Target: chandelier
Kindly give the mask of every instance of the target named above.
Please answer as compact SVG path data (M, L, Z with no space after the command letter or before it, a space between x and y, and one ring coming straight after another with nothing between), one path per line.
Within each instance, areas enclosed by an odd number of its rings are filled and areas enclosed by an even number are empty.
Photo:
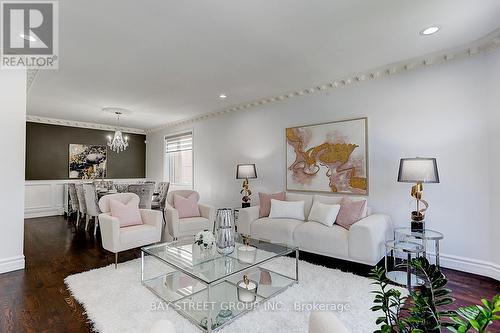
M117 116L118 120L118 124L117 129L114 134L112 138L108 135L108 146L111 150L117 152L115 153L119 153L127 149L129 145L127 136L124 137L121 131L120 130L120 115L123 113L120 111L116 111L114 112Z

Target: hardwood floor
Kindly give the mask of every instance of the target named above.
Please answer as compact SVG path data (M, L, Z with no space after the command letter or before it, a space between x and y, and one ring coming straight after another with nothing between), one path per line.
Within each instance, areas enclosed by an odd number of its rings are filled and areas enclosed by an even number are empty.
M76 231L73 224L59 216L25 220L25 247L26 269L0 275L0 332L91 332L83 307L74 300L66 289L64 278L69 275L95 268L105 266L113 262L113 256L102 249L100 242L95 240L92 233L81 230ZM457 306L479 303L481 297L490 298L494 295L500 293L500 282L483 277L451 270L445 270ZM139 257L139 250L120 253L120 262ZM500 324L496 324L490 331L500 333Z

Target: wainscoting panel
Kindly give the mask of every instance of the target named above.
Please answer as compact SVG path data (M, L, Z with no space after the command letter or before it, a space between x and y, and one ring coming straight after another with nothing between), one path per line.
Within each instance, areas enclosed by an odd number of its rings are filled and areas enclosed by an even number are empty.
M50 216L63 215L65 206L64 207L65 196L64 185L70 183L75 183L75 180L42 180L38 181L25 181L25 201L24 218L32 218ZM105 179L108 180L112 180L118 183L132 183L146 180L141 178L142 179Z
M25 187L25 218L41 217L46 216L59 215L63 215L63 198L64 184L55 182L45 181L43 182L26 182Z

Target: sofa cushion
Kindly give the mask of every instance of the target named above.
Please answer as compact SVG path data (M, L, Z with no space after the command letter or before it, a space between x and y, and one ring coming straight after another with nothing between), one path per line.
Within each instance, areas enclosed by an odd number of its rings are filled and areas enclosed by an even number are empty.
M329 227L333 226L336 220L338 213L340 209L340 204L326 204L316 201L314 201L307 221L312 221L321 223Z
M261 218L251 223L251 234L252 238L264 240L274 243L293 244L293 237L295 229L306 222L292 219L279 219Z
M313 202L320 202L326 204L341 204L341 203L344 199L348 199L354 201L366 201L366 198L362 197L354 196L348 196L350 197L344 196L335 195L329 196L325 195L321 195L316 194L314 197ZM371 208L367 206L367 203L364 208L362 216L363 218L371 214Z
M313 195L296 193L287 192L286 195L286 201L304 201L304 216L307 218L309 215L312 205L313 199Z
M145 224L131 226L120 228L120 242L123 244L131 244L139 242L139 243L145 240L149 239L153 239L159 235L158 231L156 227L151 225Z
M271 208L269 216L270 219L281 218L295 219L303 221L305 220L304 211L304 201L283 201L279 200L271 199Z
M334 204L340 204L342 200L343 197L341 196L335 195L337 196L331 196L321 195L315 194L313 198L313 202L320 202L320 203L333 205Z
M110 199L109 203L111 214L111 216L116 217L120 223L120 227L124 227L136 225L141 225L143 222L140 213L138 203L136 200L131 200L127 203L123 203L116 200Z
M344 258L348 258L348 237L349 233L346 229L334 224L331 228L320 223L310 221L297 227L294 234L294 244L304 251L335 257Z
M174 203L174 207L178 212L180 218L199 217L200 213L198 205L198 197L197 193L191 193L189 196L185 197L175 194L173 199Z
M363 213L365 209L366 205L366 201L359 200L355 201L348 199L344 198L341 204L339 213L338 214L336 223L341 226L348 230L355 223L363 218Z
M280 200L284 201L286 198L286 193L282 192L271 194L260 192L259 193L259 217L268 217L270 213L271 205L271 199Z
M209 219L202 217L188 217L190 218L186 218L180 219L179 224L179 229L181 233L185 233L185 232L206 230L206 229L211 231L213 228L213 224L212 226L209 220Z

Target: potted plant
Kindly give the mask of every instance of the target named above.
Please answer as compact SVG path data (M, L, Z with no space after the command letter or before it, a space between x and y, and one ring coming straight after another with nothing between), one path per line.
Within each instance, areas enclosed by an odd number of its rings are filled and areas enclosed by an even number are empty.
M482 333L488 332L486 328L496 320L500 320L500 295L494 296L492 300L481 299L482 305L476 305L460 308L454 311L450 311L443 308L453 303L454 299L450 296L451 290L446 288L447 280L442 272L435 265L431 265L426 258L421 257L411 260L410 265L426 282L423 286L411 291L408 297L403 296L399 290L392 288L385 274L385 269L376 266L370 273L370 277L374 280L373 284L378 285L380 290L374 291L375 299L371 311L382 311L384 315L379 317L375 323L381 327L374 333L413 333L442 332L443 328L456 333L464 333L473 330Z

